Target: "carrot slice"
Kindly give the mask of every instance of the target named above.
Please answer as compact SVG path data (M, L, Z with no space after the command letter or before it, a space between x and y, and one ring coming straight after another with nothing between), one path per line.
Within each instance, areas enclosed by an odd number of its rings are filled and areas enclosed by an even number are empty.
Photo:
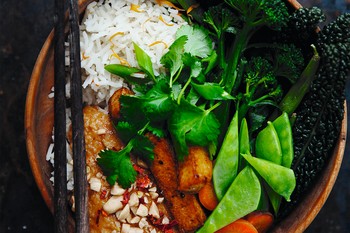
M234 222L233 222L217 231L215 232L218 233L258 233L258 232L254 226L249 222L247 220L241 219L239 219Z
M246 216L245 219L249 222L256 228L259 233L264 233L272 226L274 219L273 215L269 212L265 211L254 211Z
M215 209L215 208L218 204L218 200L216 195L214 189L212 182L209 182L203 186L200 190L198 194L199 195L199 199L202 205L207 209L211 211Z

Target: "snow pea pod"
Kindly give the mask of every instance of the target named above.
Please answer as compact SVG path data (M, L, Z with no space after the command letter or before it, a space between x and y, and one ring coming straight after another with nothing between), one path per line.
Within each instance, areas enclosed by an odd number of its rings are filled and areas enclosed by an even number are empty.
M272 122L274 127L276 131L280 142L282 154L282 158L281 165L285 167L290 168L294 157L294 153L292 133L291 122L290 122L288 114L284 111L279 117ZM274 211L275 215L277 215L279 210L282 199L282 197L274 191L271 187L267 186L266 187L267 193Z
M214 189L219 200L221 200L235 178L237 174L238 166L239 149L238 126L238 112L237 110L234 116L231 121L216 160L213 170L213 179Z
M280 165L282 161L282 152L280 143L277 132L276 131L271 121L267 122L267 126L261 131L259 133L257 136L255 144L255 152L257 157L260 158L273 162Z
M290 201L290 196L295 188L296 182L295 176L293 170L263 159L258 158L254 157L249 154L241 154L245 159L260 175L273 190L274 191L285 198L288 201Z
M257 209L259 203L261 192L261 186L258 178L251 167L247 166L239 173L227 191L225 195L211 214L208 218L203 226L196 233L209 233L215 232L223 227Z
M288 114L284 111L281 116L280 116L275 120L272 123L277 133L280 143L282 154L282 158L281 165L285 167L290 168L294 157L293 141L291 124L289 118Z
M239 137L239 141L240 149L239 147L240 153L241 153L245 154L250 153L250 145L249 134L247 122L245 118L243 118L241 124Z
M241 123L239 135L239 152L245 154L250 153L250 144L248 127L247 122L245 118L243 118ZM244 159L239 156L239 170L241 170L245 167L245 163Z

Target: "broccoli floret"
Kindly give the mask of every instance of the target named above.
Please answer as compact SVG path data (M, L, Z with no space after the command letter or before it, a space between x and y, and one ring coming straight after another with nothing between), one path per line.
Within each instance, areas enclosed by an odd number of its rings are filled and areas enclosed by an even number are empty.
M241 14L242 21L253 26L261 26L265 25L276 29L280 29L282 27L286 26L289 16L288 10L284 2L280 0L267 0L263 1L259 0L226 0L227 3Z
M237 11L240 16L241 24L242 25L239 29L236 37L229 53L227 67L227 71L224 78L224 83L228 92L236 91L242 80L237 79L237 69L240 62L239 61L252 35L260 28L264 26L267 26L273 29L278 30L285 26L286 26L289 16L287 8L283 0L268 0L264 1L254 0L226 0L225 2L235 11Z
M237 26L237 22L238 24L237 18L229 9L225 8L223 4L221 4L211 7L204 13L203 17L203 21L210 25L214 30L218 38L221 38L224 32L234 32L234 27Z
M216 35L218 47L218 51L219 63L221 68L224 68L225 64L225 50L224 52L225 44L225 33L235 33L236 31L235 27L238 25L238 21L236 16L228 9L224 7L224 4L220 4L215 6L211 7L204 13L203 17L203 21L207 23L214 31Z
M300 76L302 70L304 65L304 59L300 48L298 48L293 44L282 44L279 48L275 50L275 53L273 61L274 63L274 71L276 76L279 76L287 78L292 84L295 83Z
M260 57L253 57L249 62L246 67L246 71L244 80L245 86L245 92L243 96L242 96L239 113L240 114L239 119L243 118L249 109L249 108L254 107L264 102L271 101L275 103L280 99L283 93L280 85L278 81L272 65L268 60L259 56Z

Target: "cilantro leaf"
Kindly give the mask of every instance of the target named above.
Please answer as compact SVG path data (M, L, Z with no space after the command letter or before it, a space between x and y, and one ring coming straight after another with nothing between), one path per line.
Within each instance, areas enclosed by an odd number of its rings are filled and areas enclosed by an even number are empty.
M143 103L142 104L142 108L145 113L150 120L154 121L158 121L165 120L169 117L173 110L175 106L175 104L171 96L171 90L167 83L163 80L155 84L154 86L145 96L141 97Z
M133 140L133 147L132 152L140 156L141 156L149 161L153 161L154 157L154 153L153 148L154 150L154 144L146 137L142 135L136 135L136 136Z
M219 130L220 124L213 113L210 111L201 109L188 103L184 99L177 108L168 122L168 127L174 141L175 147L176 150L180 159L183 159L184 156L188 154L188 149L187 144L192 144L202 146L208 146L212 142L216 143L218 136L220 132Z
M183 36L187 36L188 39L185 45L185 52L189 53L193 56L197 56L201 58L205 58L209 56L211 53L213 49L212 48L212 42L208 34L209 34L207 30L202 27L196 25L192 26L188 25L184 25L178 29L176 34L176 38L179 38Z
M190 77L196 78L199 77L203 70L201 61L197 58L193 56L189 53L185 53L182 58L185 65L189 67L190 67Z
M223 87L222 87L217 83L209 83L207 82L203 84L197 84L193 82L191 84L192 86L201 96L207 100L231 100L236 99L227 92L225 91Z
M176 39L173 43L169 48L169 51L163 55L160 61L164 66L170 70L170 78L174 77L176 73L180 70L183 65L182 57L184 52L184 47L187 41L187 36L184 35Z
M120 151L106 150L99 153L100 158L97 158L97 162L107 177L107 181L108 181L110 185L114 185L116 181L124 188L128 188L131 184L135 182L137 174L133 167L132 163L129 156L132 143Z

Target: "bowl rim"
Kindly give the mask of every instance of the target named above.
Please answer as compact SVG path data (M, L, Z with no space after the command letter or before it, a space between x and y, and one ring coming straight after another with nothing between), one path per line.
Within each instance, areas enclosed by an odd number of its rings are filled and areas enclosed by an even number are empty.
M332 190L341 166L346 144L347 128L347 105L344 101L344 116L342 121L340 134L332 155L317 182L321 182L323 184L321 188L316 186L311 189L303 200L298 203L298 207L291 212L288 216L274 227L271 232L280 233L291 232L301 233L311 224L323 206ZM40 81L43 69L48 65L47 59L53 55L54 30L52 30L45 41L34 66L28 87L25 106L25 113L24 117L25 127L27 154L34 179L45 202L52 214L54 212L53 201L50 194L51 190L46 188L43 172L37 157L35 141L35 131L33 123L36 115L35 111L35 107L37 103L36 96ZM303 7L297 0L286 0L290 5L296 9ZM83 11L91 0L79 0L80 9ZM305 211L305 206L310 206Z

